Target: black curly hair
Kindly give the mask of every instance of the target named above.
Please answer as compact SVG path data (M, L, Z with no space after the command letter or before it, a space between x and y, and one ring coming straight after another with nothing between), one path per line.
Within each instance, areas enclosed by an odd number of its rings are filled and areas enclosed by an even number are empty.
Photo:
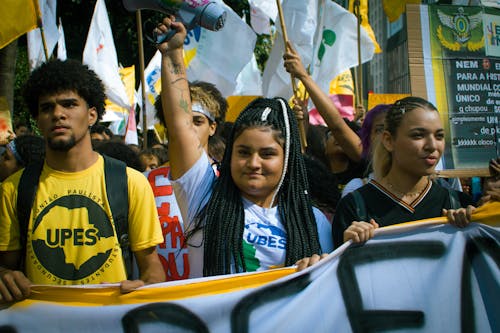
M121 141L94 141L94 150L98 152L103 155L107 155L108 156L125 162L128 167L132 168L141 172L143 171L142 165L138 155L130 146Z
M95 73L87 66L76 60L69 59L64 61L55 58L44 63L33 71L25 85L23 95L31 116L36 119L38 115L38 103L41 96L54 94L69 91L74 91L87 102L89 108L95 107L98 115L98 120L100 120L105 110L105 98L104 85Z
M244 211L240 191L233 181L230 165L234 141L244 130L259 127L268 127L277 133L278 140L283 147L285 153L284 174L275 195L278 205L278 211L287 234L286 253L285 265L292 265L301 258L321 253L317 227L308 190L307 173L302 156L297 123L293 113L286 101L280 98L257 98L246 107L238 117L229 136L220 170L220 176L217 180L209 202L196 218L196 227L187 236L188 240L198 229L203 228L204 240L204 266L203 271L205 276L224 274L230 273L231 262L235 262L237 271L246 271L243 249Z
M44 160L45 154L45 142L43 138L36 135L27 134L15 138L14 142L17 153L22 160L18 160L16 156L17 162L23 167L31 163L38 163Z

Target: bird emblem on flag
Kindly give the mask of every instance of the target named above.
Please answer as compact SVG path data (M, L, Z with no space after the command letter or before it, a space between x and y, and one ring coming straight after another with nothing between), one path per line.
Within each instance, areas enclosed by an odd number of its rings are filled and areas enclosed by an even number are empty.
M457 12L453 15L448 14L441 10L437 9L437 14L442 25L439 25L437 29L437 35L441 43L444 47L453 51L460 51L463 47L470 51L477 51L484 47L484 37L481 29L482 25L482 18L480 12L469 16L464 10L463 7L459 7Z

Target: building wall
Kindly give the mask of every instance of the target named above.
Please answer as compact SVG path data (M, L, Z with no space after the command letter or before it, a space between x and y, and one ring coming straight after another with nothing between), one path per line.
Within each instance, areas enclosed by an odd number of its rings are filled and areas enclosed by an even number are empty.
M387 72L385 62L385 52L384 54L387 33L385 16L382 5L382 1L378 0L369 0L369 21L375 33L376 38L383 52L378 54L375 54L372 60L367 66L368 67L366 80L367 91L372 91L375 93L384 93L387 82Z
M403 14L399 20L393 23L389 23L384 12L381 0L369 0L369 21L375 33L378 42L383 52L375 55L371 62L365 65L364 85L365 99L369 90L375 93L411 93L410 74L408 56L408 44L406 30L406 14ZM422 4L429 4L437 2L436 0L423 0Z

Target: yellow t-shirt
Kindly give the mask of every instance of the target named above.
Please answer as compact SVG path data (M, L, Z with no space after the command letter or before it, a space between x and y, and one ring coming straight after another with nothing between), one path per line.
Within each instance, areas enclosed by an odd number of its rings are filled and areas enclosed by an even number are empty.
M55 284L59 285L90 284L105 282L117 282L127 279L120 248L113 225L111 211L107 200L104 173L104 159L100 156L97 162L89 168L80 172L68 173L54 170L45 164L41 175L35 200L32 208L27 238L25 274L34 284ZM128 219L130 247L133 252L156 246L164 240L162 235L153 194L147 179L140 172L127 167L129 211ZM17 202L17 188L22 172L20 171L8 178L0 187L0 251L9 251L21 249L19 233L19 225L16 212Z

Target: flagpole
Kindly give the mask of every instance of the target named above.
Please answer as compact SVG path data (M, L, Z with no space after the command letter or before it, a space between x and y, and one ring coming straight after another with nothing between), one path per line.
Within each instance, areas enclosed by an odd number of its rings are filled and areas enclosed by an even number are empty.
M147 136L148 136L146 108L146 84L145 75L144 54L143 41L142 28L142 24L141 11L137 9L136 13L137 29L138 38L139 54L139 58L140 76L142 92L141 103L141 107L143 118L142 116L143 122L143 148L147 148L148 139Z
M354 12L357 19L357 45L358 63L358 67L356 73L356 82L357 80L356 89L358 90L356 96L357 96L356 101L357 99L357 106L362 106L363 90L362 86L363 74L362 70L361 47L361 21L360 4L360 0L354 0Z
M35 9L36 10L37 20L37 24L40 30L42 41L43 48L46 61L50 60L49 59L48 49L47 46L44 31L43 25L41 12L39 7L38 0L33 0Z
M286 49L288 50L288 40L286 27L282 8L280 0L276 0L277 5L278 9L281 27L283 35L284 44ZM303 153L306 147L307 149L307 139L304 125L303 120L298 120L298 124L301 144L302 149ZM298 93L294 75L291 75L291 79L293 92L295 98L298 98ZM305 112L308 112L307 107Z

